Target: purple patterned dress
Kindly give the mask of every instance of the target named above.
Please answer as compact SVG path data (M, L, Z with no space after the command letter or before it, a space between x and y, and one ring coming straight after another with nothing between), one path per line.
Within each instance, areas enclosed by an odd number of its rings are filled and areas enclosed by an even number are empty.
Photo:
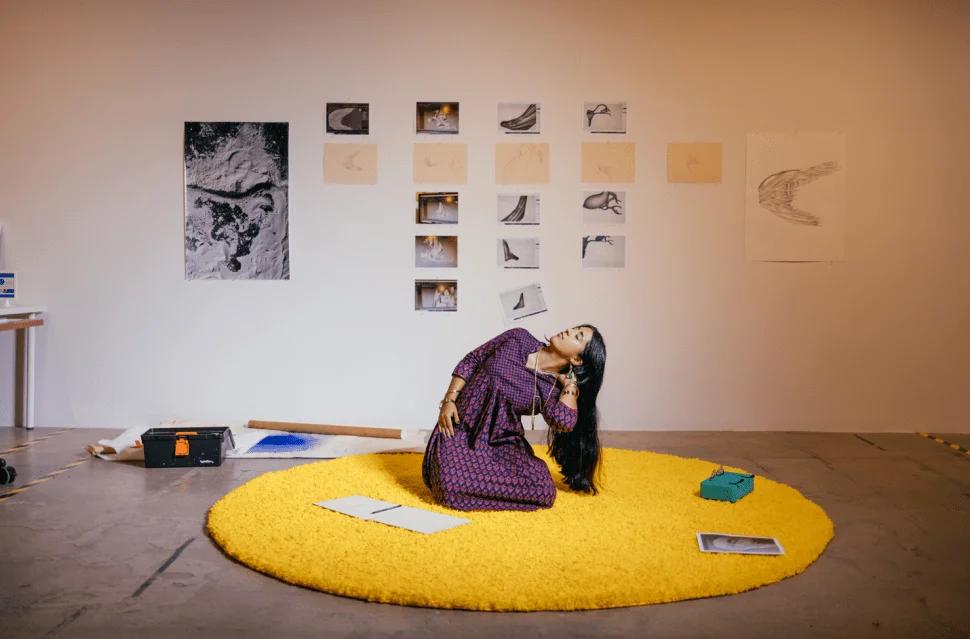
M531 445L526 441L520 417L532 413L535 379L534 370L527 365L527 357L544 345L523 328L516 328L505 332L469 353L458 364L453 374L467 381L456 403L461 424L455 425L455 436L446 439L437 427L432 434L423 459L423 479L437 501L448 507L461 510L533 510L552 507L556 497L556 487L546 463L535 456ZM559 401L559 390L554 375L538 374L538 396L536 410L553 430L571 430L576 424L578 412Z

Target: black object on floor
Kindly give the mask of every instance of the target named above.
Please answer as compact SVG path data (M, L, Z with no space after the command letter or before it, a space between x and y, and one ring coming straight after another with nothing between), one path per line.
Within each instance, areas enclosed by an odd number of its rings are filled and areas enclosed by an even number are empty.
M182 428L151 428L141 435L141 440L145 450L145 467L150 468L193 467L202 466L220 466L224 460L227 450L236 447L229 426L203 427L190 429Z
M16 478L16 470L12 466L8 466L4 459L0 458L0 485L8 484L14 482Z

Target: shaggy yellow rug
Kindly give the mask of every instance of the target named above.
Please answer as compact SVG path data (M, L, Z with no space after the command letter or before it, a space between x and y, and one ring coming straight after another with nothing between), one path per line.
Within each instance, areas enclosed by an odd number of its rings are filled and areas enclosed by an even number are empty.
M228 494L211 508L208 521L209 533L228 555L259 571L294 584L353 598L425 607L508 611L573 610L621 607L737 593L777 581L801 572L819 556L834 534L834 526L823 510L791 487L756 476L754 492L734 504L700 499L698 486L718 464L656 453L603 449L602 491L595 497L570 492L560 481L558 497L552 509L530 512L458 512L436 505L421 479L422 454L369 454L313 463L259 476ZM472 519L472 523L429 535L350 517L315 506L315 502L356 494ZM786 553L783 557L703 553L698 550L697 531L777 537ZM536 454L547 461L555 477L561 477L545 446L535 446Z

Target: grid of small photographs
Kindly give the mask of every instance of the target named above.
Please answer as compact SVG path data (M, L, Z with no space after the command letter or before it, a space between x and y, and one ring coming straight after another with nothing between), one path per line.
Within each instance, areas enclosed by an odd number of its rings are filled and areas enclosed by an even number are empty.
M579 211L584 225L595 225L599 227L615 227L627 224L627 214L630 204L628 191L613 184L599 188L587 188L581 192ZM607 228L584 234L581 240L581 264L583 269L626 269L626 236ZM604 100L593 100L583 102L583 129L585 133L626 135L627 131L627 105L626 101Z

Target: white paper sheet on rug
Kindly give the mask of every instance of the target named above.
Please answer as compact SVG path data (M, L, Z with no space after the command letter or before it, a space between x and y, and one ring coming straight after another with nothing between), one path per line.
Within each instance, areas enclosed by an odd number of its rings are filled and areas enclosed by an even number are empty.
M747 140L745 251L747 259L754 261L841 261L844 257L845 172L846 140L843 133L798 132L793 133L749 133Z
M369 521L373 521L426 534L431 534L469 523L470 520L434 512L423 509L405 506L360 495L352 495L314 504L330 510Z

